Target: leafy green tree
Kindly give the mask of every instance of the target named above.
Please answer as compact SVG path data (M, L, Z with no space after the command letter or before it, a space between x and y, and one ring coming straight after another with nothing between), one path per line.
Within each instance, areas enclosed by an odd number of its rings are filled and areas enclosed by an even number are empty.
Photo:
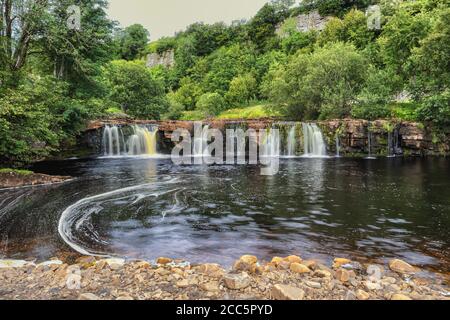
M337 43L322 48L311 54L299 54L293 57L285 67L273 72L272 81L266 88L267 94L273 102L285 107L288 115L294 118L307 119L344 117L350 114L351 107L365 82L367 75L367 64L363 56L350 44Z
M198 83L189 78L183 78L180 83L180 88L174 93L172 101L173 100L179 104L183 106L185 110L191 111L195 109L197 102L199 98L203 93L202 89Z
M336 18L332 18L327 24L325 28L318 38L319 45L326 45L327 43L340 41L353 43L358 48L363 49L372 42L375 37L375 32L367 27L367 19L364 12L357 10L350 10L342 19Z
M263 51L275 48L277 40L275 32L277 27L288 15L288 10L293 1L278 1L265 4L258 12L248 25L248 31L249 37L255 44L258 50Z
M57 150L62 136L61 125L63 120L60 115L56 115L55 109L64 105L67 101L64 97L65 87L51 78L31 77L26 80L13 89L6 89L0 97L0 162L5 162L18 165L38 160L49 155L53 151Z
M225 96L225 98L229 104L237 106L248 105L250 101L256 98L258 90L258 85L256 80L251 73L235 77L230 83L230 87L229 90Z
M424 99L422 105L418 108L417 113L419 120L431 122L435 124L440 128L444 128L448 129L450 126L450 90L447 89L441 93L428 97Z
M419 43L419 47L413 49L407 69L411 77L409 88L414 92L416 96L420 96L434 94L442 92L450 88L450 8L446 8L438 13L431 32Z
M149 41L149 31L144 28L141 24L134 24L129 26L122 31L119 36L118 43L119 41L119 54L121 58L128 61L133 60L137 58L143 54Z
M118 60L110 63L104 70L104 81L110 95L109 96L110 101L121 107L124 112L135 117L153 119L160 119L161 114L167 109L167 101L165 97L165 91L161 82L153 78L151 71L147 68L143 62L139 61L130 61Z
M229 47L223 47L218 50L208 57L209 67L209 71L202 80L203 92L217 92L223 95L229 90L229 86L232 79L241 74L251 72L255 65L255 55L249 47L244 47L240 45L233 45Z
M202 95L199 99L197 103L197 110L198 110L204 113L206 117L218 115L222 111L226 110L226 103L224 98L218 93L207 93Z

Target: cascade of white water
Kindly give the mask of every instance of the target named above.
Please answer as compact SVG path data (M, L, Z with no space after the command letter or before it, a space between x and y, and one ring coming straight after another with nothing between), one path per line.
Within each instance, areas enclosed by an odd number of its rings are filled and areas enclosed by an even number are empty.
M124 142L122 130L117 126L105 126L103 133L103 151L105 156L120 156L123 149L123 140Z
M304 148L304 155L307 157L327 157L326 145L324 140L323 135L320 129L316 124L310 123L303 123Z
M341 149L339 136L336 133L336 157L338 157L339 159L340 155L340 151Z
M135 126L133 128L133 135L129 137L127 145L128 147L128 155L150 155L152 156L157 154L157 148L156 144L157 140L156 135L158 130L153 127L150 131L147 127Z
M289 131L287 139L287 156L292 157L296 155L296 125L294 124Z
M194 143L192 149L192 155L195 157L200 157L207 156L206 151L207 151L208 141L208 134L209 126L205 125L201 133L194 137Z
M280 154L280 147L279 134L275 131L271 129L268 129L263 136L262 146L264 156L269 157L278 157Z

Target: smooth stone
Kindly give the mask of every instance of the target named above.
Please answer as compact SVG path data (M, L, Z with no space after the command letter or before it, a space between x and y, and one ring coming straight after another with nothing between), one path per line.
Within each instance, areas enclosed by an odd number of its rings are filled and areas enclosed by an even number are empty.
M295 273L303 274L305 273L309 273L312 271L307 267L299 263L292 263L290 266L290 270Z
M276 284L272 289L271 295L274 300L303 300L305 294L304 290L303 290L299 288L286 285Z
M258 260L256 256L247 255L243 255L239 260L234 263L233 269L236 271L246 271L252 273L256 273L258 269L257 264Z
M337 269L344 265L351 264L352 261L348 259L342 258L336 258L335 260L334 258L333 268Z
M312 281L305 281L305 284L309 287L316 289L318 289L322 288L322 285L320 283Z
M289 256L284 259L286 262L293 263L297 263L301 264L303 260L298 256L292 255L290 256Z
M244 272L240 274L228 274L224 276L223 280L226 287L232 290L239 290L247 288L251 283L253 279L246 273Z
M156 262L157 264L162 265L166 265L173 262L173 259L168 258L164 257L161 257L156 260Z
M368 293L363 290L359 289L358 291L357 289L356 295L358 299L358 300L362 300L364 301L369 299L370 297L369 293Z
M402 274L413 274L417 272L417 269L412 266L406 262L398 259L394 259L389 262L389 266L392 271Z
M391 300L400 301L405 301L412 300L411 298L403 294L394 294L391 299Z
M337 270L335 275L338 280L344 283L349 281L351 276L349 272L350 271L348 271L344 269L340 269L338 270Z
M93 300L93 301L97 300L101 300L97 295L90 293L84 293L79 296L79 300Z
M365 281L364 284L365 288L369 291L374 291L383 289L382 288L382 286L378 283L377 282Z
M219 292L219 286L218 282L208 282L201 284L199 287L205 291L210 292Z

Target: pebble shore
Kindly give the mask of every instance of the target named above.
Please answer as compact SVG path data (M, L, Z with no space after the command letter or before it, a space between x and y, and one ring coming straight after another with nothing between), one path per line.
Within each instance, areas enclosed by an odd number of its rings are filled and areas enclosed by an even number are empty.
M226 269L216 264L192 265L167 258L158 258L154 264L144 261L126 261L122 259L97 259L93 257L79 257L75 264L69 265L57 259L53 259L39 264L15 260L0 260L0 300L20 299L33 300L203 300L267 300L271 299L280 300L450 300L450 293L446 281L440 277L422 278L420 269L400 260L391 260L388 265L364 265L357 262L342 258L335 259L333 264L328 266L313 260L304 260L298 256L276 257L270 262L263 263L253 256L242 256L232 268Z

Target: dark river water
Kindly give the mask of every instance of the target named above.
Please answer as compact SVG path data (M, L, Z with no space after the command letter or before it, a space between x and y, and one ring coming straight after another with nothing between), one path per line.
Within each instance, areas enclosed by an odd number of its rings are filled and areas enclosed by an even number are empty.
M450 272L450 159L405 159L401 158L372 160L352 159L281 159L280 174L273 176L261 176L258 166L176 166L168 159L122 159L95 159L40 163L32 169L42 173L72 175L75 180L59 185L0 191L0 256L11 258L28 258L47 259L65 252L78 252L83 254L110 255L151 260L161 256L184 259L193 262L216 262L227 265L243 254L254 254L263 259L291 254L328 261L335 257L346 257L384 262L393 256L423 267L444 272Z

